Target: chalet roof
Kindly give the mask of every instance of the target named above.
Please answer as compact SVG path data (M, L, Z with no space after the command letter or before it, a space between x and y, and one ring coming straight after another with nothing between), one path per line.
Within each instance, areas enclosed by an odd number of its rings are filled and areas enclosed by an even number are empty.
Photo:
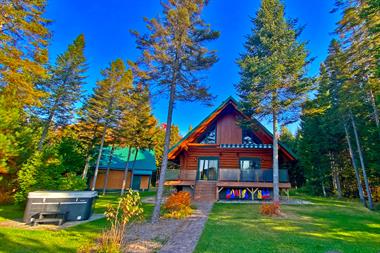
M189 132L178 142L170 149L169 154L169 159L174 159L177 154L185 147L187 143L186 141L193 136L219 115L228 107L226 106L232 105L238 113L245 117L249 117L243 113L238 107L238 102L232 97L230 96L224 101L202 121L194 128ZM283 143L279 142L280 151L283 151L285 155L289 157L292 160L296 160L296 156L290 149L286 147ZM272 139L273 137L272 133L267 130L265 126L261 124L258 120L254 119L255 123L268 137Z
M152 171L156 171L155 155L153 150L139 150L137 154L136 161L134 167L135 174L152 174ZM126 164L127 166L129 147L117 147L114 151L110 165L110 169L119 170L125 170ZM109 161L111 152L111 147L104 147L102 152L102 156L99 167L101 169L107 169ZM132 168L133 161L135 156L136 149L132 147L130 158L128 163L128 167Z

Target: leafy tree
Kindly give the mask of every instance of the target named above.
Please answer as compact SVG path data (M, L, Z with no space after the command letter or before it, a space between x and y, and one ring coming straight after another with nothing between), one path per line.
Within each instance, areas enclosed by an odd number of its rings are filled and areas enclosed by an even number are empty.
M240 69L241 80L236 86L237 90L242 102L242 106L247 114L270 118L273 123L273 183L274 201L279 202L279 187L278 140L279 138L278 127L279 122L286 124L297 119L300 109L300 105L305 99L307 88L307 83L304 79L305 66L308 62L307 60L308 54L305 48L305 43L301 43L297 40L301 31L295 28L296 24L294 20L285 20L284 7L279 0L263 0L260 8L256 16L252 21L253 25L252 32L248 37L245 46L245 51L241 56L238 62Z
M49 131L49 128L53 123L55 127L64 126L70 123L73 119L76 104L81 96L81 87L84 82L84 74L86 70L84 52L85 43L83 35L79 35L63 54L58 56L55 65L50 68L50 77L41 84L41 89L48 93L48 97L42 101L44 105L40 111L40 116L45 118L43 126L43 130L38 147L40 151Z
M49 32L46 26L48 22L43 16L47 2L43 0L21 0L17 1L7 0L0 0L0 94L4 95L7 102L6 104L7 108L18 106L22 108L26 105L40 105L40 98L44 96L44 93L35 89L35 80L46 77L46 71L44 65L48 59L47 47L49 36Z
M209 51L204 45L205 42L216 39L220 33L211 30L209 26L202 20L201 15L206 1L202 0L171 0L162 4L164 9L162 17L150 19L146 18L148 33L142 35L136 31L137 44L142 53L140 64L142 70L146 70L145 74L142 78L147 82L157 85L158 89L163 92L169 93L168 109L163 157L160 175L160 179L155 206L152 218L152 222L157 222L159 218L165 176L168 160L169 144L173 110L175 102L180 100L189 101L204 101L210 105L212 96L208 92L208 88L201 83L201 78L198 73L208 69L215 63L217 59L214 51Z

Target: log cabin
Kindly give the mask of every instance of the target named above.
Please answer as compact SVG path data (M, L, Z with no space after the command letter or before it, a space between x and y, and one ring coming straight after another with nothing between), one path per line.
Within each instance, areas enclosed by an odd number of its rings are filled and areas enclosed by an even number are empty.
M272 166L273 162L272 135L259 121L254 120L250 127L242 127L242 119L250 119L238 107L237 101L230 97L215 110L175 145L171 149L168 156L170 161L178 165L178 169L167 170L164 185L174 187L178 190L189 191L195 200L223 200L227 201L240 200L270 200L273 196L273 173ZM289 178L287 169L288 165L296 160L294 154L287 148L279 142L279 184L280 190L288 196L288 191L290 187Z

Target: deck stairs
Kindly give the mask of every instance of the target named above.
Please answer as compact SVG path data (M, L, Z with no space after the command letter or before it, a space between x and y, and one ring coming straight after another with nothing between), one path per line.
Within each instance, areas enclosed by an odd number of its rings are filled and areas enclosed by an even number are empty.
M216 201L216 185L217 181L213 181L197 180L195 185L194 198L195 201L205 201L212 202Z

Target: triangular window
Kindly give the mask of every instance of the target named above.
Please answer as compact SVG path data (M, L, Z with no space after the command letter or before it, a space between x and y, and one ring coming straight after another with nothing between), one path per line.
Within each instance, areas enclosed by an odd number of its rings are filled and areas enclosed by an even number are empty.
M251 129L243 129L242 132L242 143L245 144L262 144L262 142L254 133Z
M216 129L215 125L213 125L198 139L198 143L205 144L216 144Z

